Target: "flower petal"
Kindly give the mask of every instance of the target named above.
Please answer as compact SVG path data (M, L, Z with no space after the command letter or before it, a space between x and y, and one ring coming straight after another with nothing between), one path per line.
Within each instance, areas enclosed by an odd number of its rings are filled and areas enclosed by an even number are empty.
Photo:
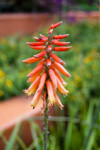
M54 47L53 50L56 51L67 51L73 47L71 46L67 47Z
M51 56L54 60L63 65L65 65L65 61L64 63L59 57L54 54L51 54Z
M54 95L56 99L56 102L61 109L64 107L61 102L61 101L56 92L54 88L53 89Z
M54 104L55 100L55 97L54 97L52 85L50 80L47 80L46 83L48 95L48 99L51 104Z
M55 67L53 67L53 71L54 69L55 74L58 78L62 84L64 86L68 85L67 84L63 79Z
M49 69L49 72L50 78L55 88L57 88L57 81L56 76L53 70L51 69Z
M30 48L37 50L44 50L45 48L45 46L30 46Z
M33 98L31 102L31 106L33 106L33 109L35 107L38 102L40 97L42 93L43 88L46 80L47 74L45 73L43 73L41 77L39 85L37 89Z
M48 58L47 61L47 66L50 67L51 65L51 59Z
M42 39L42 40L46 42L48 39L47 37L42 34L40 34L40 36Z
M44 44L44 42L27 42L28 45L33 46L40 46Z
M40 71L42 71L43 67L43 66L44 65L40 64L32 70L27 76L28 77L30 77L34 75Z
M36 62L42 59L42 57L38 58L32 57L27 59L26 59L21 62L23 62L28 64Z
M60 93L64 95L68 95L69 91L65 89L58 78L57 79L57 89Z
M51 38L57 39L61 39L65 38L69 36L69 34L64 34L66 35L55 35Z
M64 75L68 77L72 77L71 76L65 68L60 64L55 61L54 64L55 67Z
M46 53L46 51L43 51L33 56L36 58L39 58L44 56Z
M34 81L39 74L40 76L41 71L37 73L33 76L31 77L27 80L27 83L30 83Z
M62 21L59 22L55 24L52 24L49 29L49 30L57 27L62 24Z
M27 90L24 90L25 93L29 95L27 96L29 96L34 93L39 84L40 80L40 76L38 76L30 86Z
M59 40L54 40L50 43L52 44L60 46L65 46L69 44L71 42L59 42Z

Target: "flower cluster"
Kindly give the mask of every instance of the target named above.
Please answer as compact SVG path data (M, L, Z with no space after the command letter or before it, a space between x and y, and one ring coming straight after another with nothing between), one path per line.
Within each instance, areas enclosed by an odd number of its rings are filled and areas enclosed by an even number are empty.
M36 61L40 61L36 67L26 76L29 77L29 78L27 82L30 83L32 83L28 89L23 91L29 96L33 94L33 98L31 102L31 106L35 107L38 102L40 98L43 98L43 104L45 108L46 100L46 92L48 96L48 101L51 105L55 103L57 103L60 108L63 108L63 106L57 94L57 92L58 90L61 94L66 95L70 92L63 87L66 86L67 83L65 82L59 73L59 72L64 75L68 77L72 77L71 76L68 72L63 66L65 64L59 57L52 53L54 51L67 51L72 47L70 46L65 47L71 42L63 42L59 40L68 37L69 34L61 35L53 35L51 38L51 34L55 28L62 24L62 21L55 24L52 24L49 29L48 33L48 37L45 36L41 34L39 38L34 37L34 40L35 38L36 42L27 42L27 43L30 47L31 48L37 50L41 50L43 51L39 53L30 58L21 61L28 64L38 62Z

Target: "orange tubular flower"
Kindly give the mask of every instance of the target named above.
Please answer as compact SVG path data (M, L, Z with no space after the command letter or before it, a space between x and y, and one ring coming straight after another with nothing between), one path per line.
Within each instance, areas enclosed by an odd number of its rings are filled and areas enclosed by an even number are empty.
M52 29L57 27L62 24L62 21L59 22L55 24L52 24L49 29Z
M51 56L54 60L63 65L65 65L65 61L64 63L59 57L54 54L51 54Z
M64 75L68 77L72 77L71 76L63 66L55 61L54 64L55 67Z
M39 65L28 74L27 77L30 77L36 74L37 73L39 72L37 71L42 71L43 67L43 65L41 64Z
M55 35L51 38L57 39L61 39L65 38L69 36L69 34L64 34L66 35Z
M38 58L32 57L27 59L26 59L21 62L23 62L28 64L36 62L42 59L42 57Z
M59 42L59 40L54 40L50 43L52 44L60 46L65 46L71 43L69 42Z
M27 90L24 90L25 93L29 96L32 94L34 94L31 104L31 106L35 107L39 100L40 99L44 99L43 102L43 108L44 110L47 106L48 103L48 105L52 104L57 103L62 110L63 106L60 100L60 99L57 94L57 91L64 95L66 95L70 92L63 87L67 85L67 84L63 79L60 74L60 73L68 77L72 77L71 76L63 66L64 65L65 65L64 61L62 61L59 57L52 53L54 51L66 51L70 49L71 47L72 46L65 47L71 42L62 42L59 40L68 37L69 34L60 35L56 35L52 36L51 35L54 29L62 24L62 21L55 24L52 24L49 29L47 37L41 34L39 38L35 37L34 38L36 42L27 42L30 48L37 50L41 50L43 51L39 53L30 58L23 60L22 62L29 64L32 63L39 61L38 65L26 76L30 78L26 81L29 83L31 83L31 84ZM46 96L48 96L48 99L46 99ZM56 47L54 46L57 45Z
M48 95L48 99L52 105L53 103L54 105L55 99L53 91L53 88L50 80L47 80L46 83Z
M67 51L73 47L70 46L68 47L54 47L54 49L52 50L57 51Z
M55 88L57 88L57 81L56 76L53 70L51 69L49 69L49 72L50 78Z
M61 102L60 99L57 94L55 90L56 89L53 89L54 95L56 99L56 102L61 109L64 107Z
M29 96L34 93L36 89L39 84L40 80L40 76L38 76L30 86L27 90L24 90L25 93Z
M44 44L44 42L27 42L28 45L33 46L40 46Z
M47 75L46 73L43 73L41 77L40 82L35 94L31 103L31 106L33 106L33 109L35 107L38 102L38 101L40 97L45 83Z
M37 50L44 50L45 48L45 46L30 46L30 48Z
M47 66L51 66L51 59L47 59Z
M37 73L33 76L31 77L27 80L27 83L32 83L36 78L36 77L40 75L41 71Z
M55 67L54 69L55 75L56 75L64 87L65 86L68 84L63 80L63 79L59 73L56 69Z
M64 95L68 95L69 91L66 90L63 86L58 78L57 79L57 87L59 92Z
M43 57L46 53L46 51L43 51L39 53L33 56L36 58Z

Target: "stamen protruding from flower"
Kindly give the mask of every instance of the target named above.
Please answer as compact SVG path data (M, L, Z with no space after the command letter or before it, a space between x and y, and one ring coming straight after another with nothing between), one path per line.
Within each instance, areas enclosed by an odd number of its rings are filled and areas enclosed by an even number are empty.
M64 34L66 35L55 35L51 38L57 39L61 39L65 38L69 36L69 34Z
M71 77L70 73L68 73L68 72L62 65L55 61L54 64L55 67L64 75L68 77Z
M51 54L51 56L54 60L63 65L65 65L65 61L64 63L59 57L54 54Z
M48 99L51 104L53 105L55 101L55 97L54 97L52 85L50 80L47 80L46 83L48 95Z

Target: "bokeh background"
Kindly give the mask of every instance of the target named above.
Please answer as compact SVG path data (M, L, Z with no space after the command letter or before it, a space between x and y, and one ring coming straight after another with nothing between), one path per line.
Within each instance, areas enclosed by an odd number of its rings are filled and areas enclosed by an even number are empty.
M22 63L22 60L32 56L38 52L29 48L26 44L27 41L34 41L33 36L37 36L41 33L45 35L47 34L48 28L51 24L63 20L63 24L54 30L54 34L71 34L63 41L70 41L72 46L71 50L67 52L56 52L58 56L62 58L66 63L66 69L71 73L72 77L70 78L64 78L68 84L66 88L70 91L69 95L66 97L61 97L62 102L64 105L64 109L62 110L55 106L49 111L52 116L50 120L49 129L50 132L48 142L48 150L100 150L100 14L99 10L100 8L100 4L98 0L36 0L21 0L0 0L0 69L0 101L1 117L6 113L8 109L13 110L13 114L14 113L20 110L18 109L23 109L24 114L24 106L20 103L19 99L23 99L23 104L26 99L22 97L23 93L22 90L28 87L27 80L26 76L30 71L36 64L27 65ZM5 124L9 124L9 126L1 128L0 135L0 143L1 149L12 150L19 150L21 149L26 150L30 150L34 149L38 150L42 149L42 126L41 121L35 121L43 119L34 115L32 117L28 116L26 120L24 118L24 123L17 123L17 120L13 125L14 129L11 126L8 118L12 117L7 113ZM12 106L12 98L15 97L18 102ZM25 127L27 121L29 131ZM4 120L0 119L1 125ZM23 140L23 135L26 131L26 133ZM20 118L20 115L17 115L17 118ZM30 131L30 135L28 132Z

